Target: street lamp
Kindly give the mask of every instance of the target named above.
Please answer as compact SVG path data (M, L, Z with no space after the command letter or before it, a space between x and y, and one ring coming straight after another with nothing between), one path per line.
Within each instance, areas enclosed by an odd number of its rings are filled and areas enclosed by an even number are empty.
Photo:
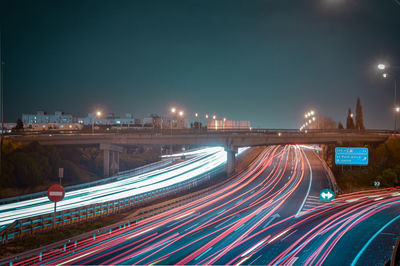
M174 116L173 114L170 120L170 126L171 136L172 134L173 122ZM170 110L171 113L174 114L176 113L176 108L174 107L173 106Z
M217 119L216 118L216 115L213 115L213 120Z
M397 107L398 109L397 102L397 80L395 75L390 75L394 77L394 107L396 112L394 112L394 129L396 132L397 124ZM392 71L390 74L392 74L394 70L399 70L400 68L399 66L388 66L384 64L380 63L382 64L378 64L377 68L381 71L385 70ZM385 78L385 79L389 77L389 74L390 73L386 72L382 74L383 78Z
M96 117L100 118L101 114L101 111L97 111L96 114L93 114L92 121L92 134L94 134L94 123L95 117Z

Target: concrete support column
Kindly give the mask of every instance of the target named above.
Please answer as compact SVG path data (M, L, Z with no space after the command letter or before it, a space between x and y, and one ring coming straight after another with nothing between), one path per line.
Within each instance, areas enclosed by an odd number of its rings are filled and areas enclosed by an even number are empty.
M226 172L228 176L232 175L235 173L236 169L236 160L235 156L238 150L237 147L230 147L225 149L227 153L227 161Z
M108 150L104 149L103 152L104 152L103 161L104 177L108 177L110 173L110 167L109 169L110 161L110 150Z
M118 173L119 171L119 152L117 151L112 151L112 155L110 167L111 167L110 172L111 172L111 176L112 176Z
M119 152L123 152L123 148L112 144L106 144L102 143L101 145L100 143L100 149L104 151L103 164L104 173L104 177L108 177L117 174L119 171Z

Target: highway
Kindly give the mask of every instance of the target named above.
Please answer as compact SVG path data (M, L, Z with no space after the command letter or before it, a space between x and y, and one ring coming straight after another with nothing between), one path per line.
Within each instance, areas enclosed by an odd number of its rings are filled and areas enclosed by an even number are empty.
M314 152L304 147L289 145L287 146L271 146L243 173L216 190L204 195L201 199L195 200L173 209L111 232L68 245L65 249L59 249L15 263L15 265L36 264L88 264L92 265L105 264L159 264L163 265L180 264L241 264L264 265L274 264L317 265L383 265L390 258L400 227L400 189L396 188L375 190L343 195L328 203L317 200L320 189L329 187L329 178Z
M186 204L180 207L138 222L125 229L117 230L110 234L97 236L95 240L82 241L76 245L72 245L67 248L68 252L61 252L57 251L42 255L42 263L71 264L149 264L157 262L164 264L221 264L228 263L238 255L246 242L263 229L267 228L278 221L287 219L294 214L299 214L305 207L307 198L318 193L320 189L329 185L326 176L312 174L312 165L320 161L310 151L306 151L298 146L273 146L268 148L258 160L247 171L217 190L198 200ZM32 258L32 261L25 261L21 263L31 263L39 258ZM306 153L310 155L311 161L307 158ZM271 236L265 235L266 240Z
M128 178L119 181L78 190L67 192L63 200L57 204L57 210L64 210L96 203L100 203L148 192L164 187L167 187L192 178L218 167L226 162L226 153L223 148L216 147L214 148L207 148L185 153L186 156L190 156L190 159L164 168ZM10 224L15 220L53 212L54 210L54 203L50 202L47 197L41 197L33 199L8 204L0 205L0 229Z

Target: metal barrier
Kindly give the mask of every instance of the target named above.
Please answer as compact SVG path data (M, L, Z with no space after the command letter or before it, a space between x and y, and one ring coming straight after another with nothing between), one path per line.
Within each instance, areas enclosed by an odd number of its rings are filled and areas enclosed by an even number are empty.
M65 187L65 191L67 192L105 184L121 180L132 177L135 175L143 174L166 166L174 161L174 159L168 159L160 161L150 164L146 165L130 170L119 172L118 175L103 179L81 184L69 186ZM0 200L0 205L32 199L42 197L47 197L47 191L42 191L25 195L7 198Z
M0 232L1 237L0 238L2 245L10 241L24 236L33 234L33 232L49 230L59 227L76 223L85 222L101 216L105 216L113 213L117 213L123 210L127 210L136 207L141 207L151 200L172 195L178 192L189 189L209 180L214 176L221 173L225 168L225 164L224 164L206 173L191 179L171 186L162 188L149 192L121 199L101 203L93 204L81 207L60 211L55 213L55 220L53 213L17 220L6 227Z
M222 181L195 192L156 204L140 208L131 214L126 220L104 227L66 239L41 247L31 250L0 260L0 265L10 265L14 262L34 257L37 256L36 260L31 260L30 263L40 263L41 254L51 251L61 254L67 251L72 242L75 248L77 247L93 236L93 238L101 237L109 234L115 230L119 230L131 227L140 220L156 215L183 205L190 201L200 199L215 192L221 187L231 182L241 175L250 173L253 168L261 162L265 158L267 149L264 152L260 154L250 163L249 167L234 175ZM210 173L213 177L213 173Z
M124 131L116 130L108 130L101 128L94 133L94 134L89 131L82 130L78 131L65 131L65 130L46 132L42 131L38 132L14 132L5 134L5 137L22 136L45 136L68 135L74 136L83 135L93 136L100 135L127 135L131 134L162 135L180 135L193 134L206 135L229 134L263 135L268 134L274 135L280 133L290 135L294 134L298 135L311 134L315 133L318 134L325 133L323 134L338 133L344 134L346 133L369 134L383 134L385 135L398 134L399 131L378 129L367 129L363 130L351 129L309 129L306 131L301 131L298 129L272 129L265 128L227 129L209 130L205 128L197 129L193 128L177 129L167 129L145 128L130 128Z
M338 186L336 182L336 180L333 173L330 168L327 164L325 160L321 159L314 151L315 156L320 160L323 167L329 178L329 182L332 189L335 193L336 194L344 194Z

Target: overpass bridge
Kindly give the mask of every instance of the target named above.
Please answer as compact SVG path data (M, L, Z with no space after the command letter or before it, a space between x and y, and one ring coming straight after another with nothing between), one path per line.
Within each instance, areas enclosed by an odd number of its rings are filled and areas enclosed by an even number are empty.
M190 145L213 146L223 146L227 152L227 170L228 174L232 173L235 168L235 157L238 147L295 144L331 144L342 145L353 142L370 143L377 143L386 141L390 137L397 136L394 131L376 130L365 130L361 131L351 130L310 130L306 132L297 130L277 129L262 129L242 131L212 131L190 130L155 131L156 130L134 130L127 132L98 132L94 134L86 132L59 132L46 134L36 133L13 135L6 135L6 138L22 143L22 144L36 141L43 145L99 145L100 149L104 151L104 175L108 176L118 172L119 164L119 153L124 151L123 146L146 144L155 145Z

